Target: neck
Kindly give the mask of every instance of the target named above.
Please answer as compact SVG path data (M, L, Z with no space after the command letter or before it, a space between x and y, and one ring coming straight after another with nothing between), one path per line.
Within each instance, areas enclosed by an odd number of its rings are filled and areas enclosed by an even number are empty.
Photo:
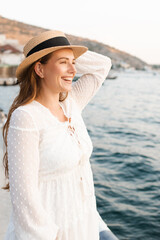
M60 108L59 103L59 93L54 93L56 94L50 93L52 94L46 93L48 94L41 94L43 93L39 94L40 95L35 98L35 100L39 102L44 105L44 106L48 108L52 111L55 111L59 109Z

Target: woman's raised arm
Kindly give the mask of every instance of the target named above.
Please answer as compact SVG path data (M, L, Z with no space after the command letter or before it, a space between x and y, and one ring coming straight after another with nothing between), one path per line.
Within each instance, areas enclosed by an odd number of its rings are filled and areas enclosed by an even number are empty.
M106 78L108 74L111 67L111 59L106 56L93 52L88 50L88 51L81 56L77 59L76 58L76 62L75 66L78 74L82 74L82 75L73 85L72 89L70 93L71 95L74 99L79 107L80 110L82 111L87 104L97 92Z

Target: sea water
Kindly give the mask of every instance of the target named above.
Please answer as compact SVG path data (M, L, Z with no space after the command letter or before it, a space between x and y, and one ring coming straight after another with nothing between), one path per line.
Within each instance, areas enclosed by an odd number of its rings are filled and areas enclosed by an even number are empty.
M94 176L95 190L97 201L97 207L100 214L109 227L120 240L140 240L144 239L151 240L156 240L160 239L160 74L156 73L136 72L118 72L116 80L106 80L100 89L84 110L82 114L94 147L93 152L90 159ZM0 106L6 114L12 102L19 90L19 86L0 86Z

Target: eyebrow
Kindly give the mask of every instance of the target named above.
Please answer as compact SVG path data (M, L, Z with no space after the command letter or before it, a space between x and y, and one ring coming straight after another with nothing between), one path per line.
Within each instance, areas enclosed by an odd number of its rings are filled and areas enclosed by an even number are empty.
M62 58L58 58L57 60L64 59L70 60L68 59L70 58L64 57L60 57ZM75 60L74 58L73 60Z

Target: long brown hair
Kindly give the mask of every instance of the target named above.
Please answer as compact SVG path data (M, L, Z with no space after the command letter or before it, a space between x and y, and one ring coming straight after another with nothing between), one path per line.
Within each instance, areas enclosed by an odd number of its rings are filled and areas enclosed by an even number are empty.
M3 133L3 138L5 145L5 152L3 158L3 165L5 169L5 176L7 180L8 178L8 183L1 189L8 190L8 192L10 188L9 185L9 180L8 161L7 142L7 135L11 116L14 110L20 106L27 104L31 102L39 95L41 86L41 81L42 79L38 76L34 70L35 65L38 61L42 63L42 64L46 64L51 57L53 53L50 53L35 62L29 67L27 69L23 74L18 80L20 88L19 93L15 98L10 108L8 113L7 120L4 125L2 135ZM65 93L60 93L59 96L59 101L63 101L67 98L68 94L67 92Z

